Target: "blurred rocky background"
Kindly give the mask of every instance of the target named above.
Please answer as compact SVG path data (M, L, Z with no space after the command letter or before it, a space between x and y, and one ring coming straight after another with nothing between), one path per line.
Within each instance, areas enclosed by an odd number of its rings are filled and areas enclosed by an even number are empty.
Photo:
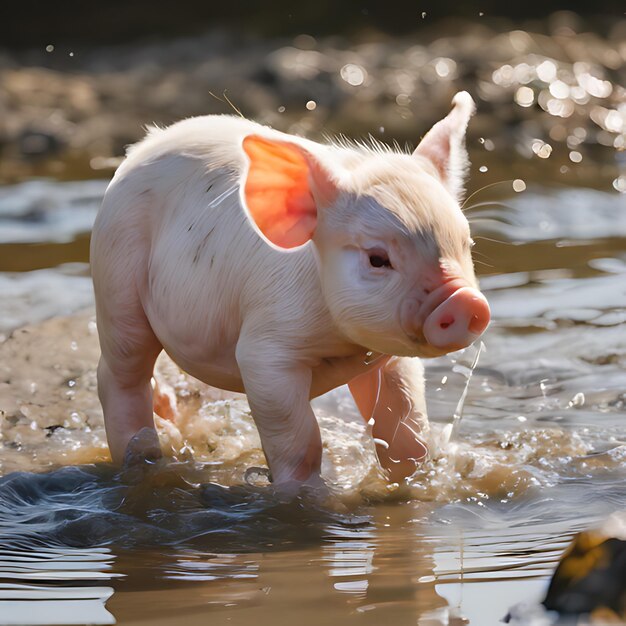
M483 186L513 172L517 177L626 190L626 19L623 2L567 3L568 11L557 3L441 2L318 0L314 2L261 1L218 3L194 0L140 2L31 2L5 3L0 10L0 181L15 182L38 174L63 179L108 177L128 145L141 137L147 124L165 125L183 117L209 113L241 114L284 130L317 138L342 132L358 139L371 135L383 141L414 145L428 128L446 112L454 92L467 88L478 102L478 115L471 125L468 143L475 170L472 185Z

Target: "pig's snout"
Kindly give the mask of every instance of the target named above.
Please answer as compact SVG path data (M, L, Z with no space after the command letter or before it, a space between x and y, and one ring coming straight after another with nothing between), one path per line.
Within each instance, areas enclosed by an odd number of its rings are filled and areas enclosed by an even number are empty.
M490 310L486 299L479 291L470 287L462 287L454 291L434 308L426 317L423 324L423 334L425 339L432 347L449 352L467 347L483 333L490 321Z

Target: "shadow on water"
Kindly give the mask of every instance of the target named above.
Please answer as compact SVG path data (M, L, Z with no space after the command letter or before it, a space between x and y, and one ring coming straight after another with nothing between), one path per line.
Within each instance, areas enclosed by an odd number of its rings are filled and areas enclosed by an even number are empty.
M125 549L161 546L193 546L211 550L247 552L288 548L320 542L333 525L354 529L367 527L369 517L335 512L321 504L313 493L282 494L270 487L238 486L225 487L215 483L199 483L201 467L161 460L155 467L133 467L120 472L108 465L98 465L65 467L46 474L12 473L0 479L0 523L2 544L10 546L44 539L52 544L78 548L89 546L108 546Z
M248 485L226 487L206 481L211 471L200 464L163 461L135 466L119 471L107 464L66 467L47 473L14 472L0 479L0 624L26 624L115 623L115 619L104 605L118 587L138 593L224 581L256 580L259 575L259 552L266 560L271 553L315 548L322 544L339 545L345 541L344 553L366 544L372 530L371 516L335 511L323 505L315 493L304 491L294 494L278 493L274 488ZM215 599L218 603L241 602L241 596L218 592Z

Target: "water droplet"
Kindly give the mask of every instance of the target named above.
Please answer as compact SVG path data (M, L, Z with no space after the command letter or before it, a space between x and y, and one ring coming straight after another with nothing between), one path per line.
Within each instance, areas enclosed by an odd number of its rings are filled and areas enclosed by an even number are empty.
M72 57L74 56L74 52L69 52L69 56Z
M577 151L570 151L569 156L570 160L575 163L580 163L583 159L583 157L581 153Z
M484 173L488 171L488 167L483 165L479 167L479 171L482 173Z
M365 356L364 361L363 361L365 365L369 365L373 363L382 357L382 355L383 354L372 351L368 351Z
M512 184L513 190L518 193L522 192L526 190L526 183L521 179L515 179Z
M317 105L315 101L311 100L309 100L306 104L306 106L307 110L311 111L315 110Z
M584 393L578 391L570 401L568 404L568 408L578 407L583 406L585 402L585 398Z
M422 12L421 15L422 19L425 19L427 15L427 13L426 12Z
M53 52L55 48L54 45L50 44L46 46L45 50L50 53L51 52Z
M281 105L282 106L279 106L277 110L278 110L279 113L284 113L286 109L286 107Z

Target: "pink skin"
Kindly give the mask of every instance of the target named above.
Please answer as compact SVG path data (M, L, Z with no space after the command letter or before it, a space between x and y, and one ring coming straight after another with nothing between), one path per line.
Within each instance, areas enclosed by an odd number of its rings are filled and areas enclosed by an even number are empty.
M426 135L413 155L341 146L323 146L240 119L218 116L191 119L154 132L132 148L110 185L92 232L91 256L102 357L98 371L98 384L112 460L121 464L131 440L153 457L158 448L152 410L169 419L176 419L176 400L150 383L156 358L163 348L180 367L199 380L227 391L245 392L276 484L319 480L323 444L310 399L347 383L361 413L372 429L380 462L393 481L410 475L426 454L427 422L422 365L418 357L433 357L470 345L489 324L489 307L477 287L471 260L469 227L458 205L466 157L461 142L474 106L468 94L457 94L452 112ZM379 354L372 363L365 358L369 350Z

